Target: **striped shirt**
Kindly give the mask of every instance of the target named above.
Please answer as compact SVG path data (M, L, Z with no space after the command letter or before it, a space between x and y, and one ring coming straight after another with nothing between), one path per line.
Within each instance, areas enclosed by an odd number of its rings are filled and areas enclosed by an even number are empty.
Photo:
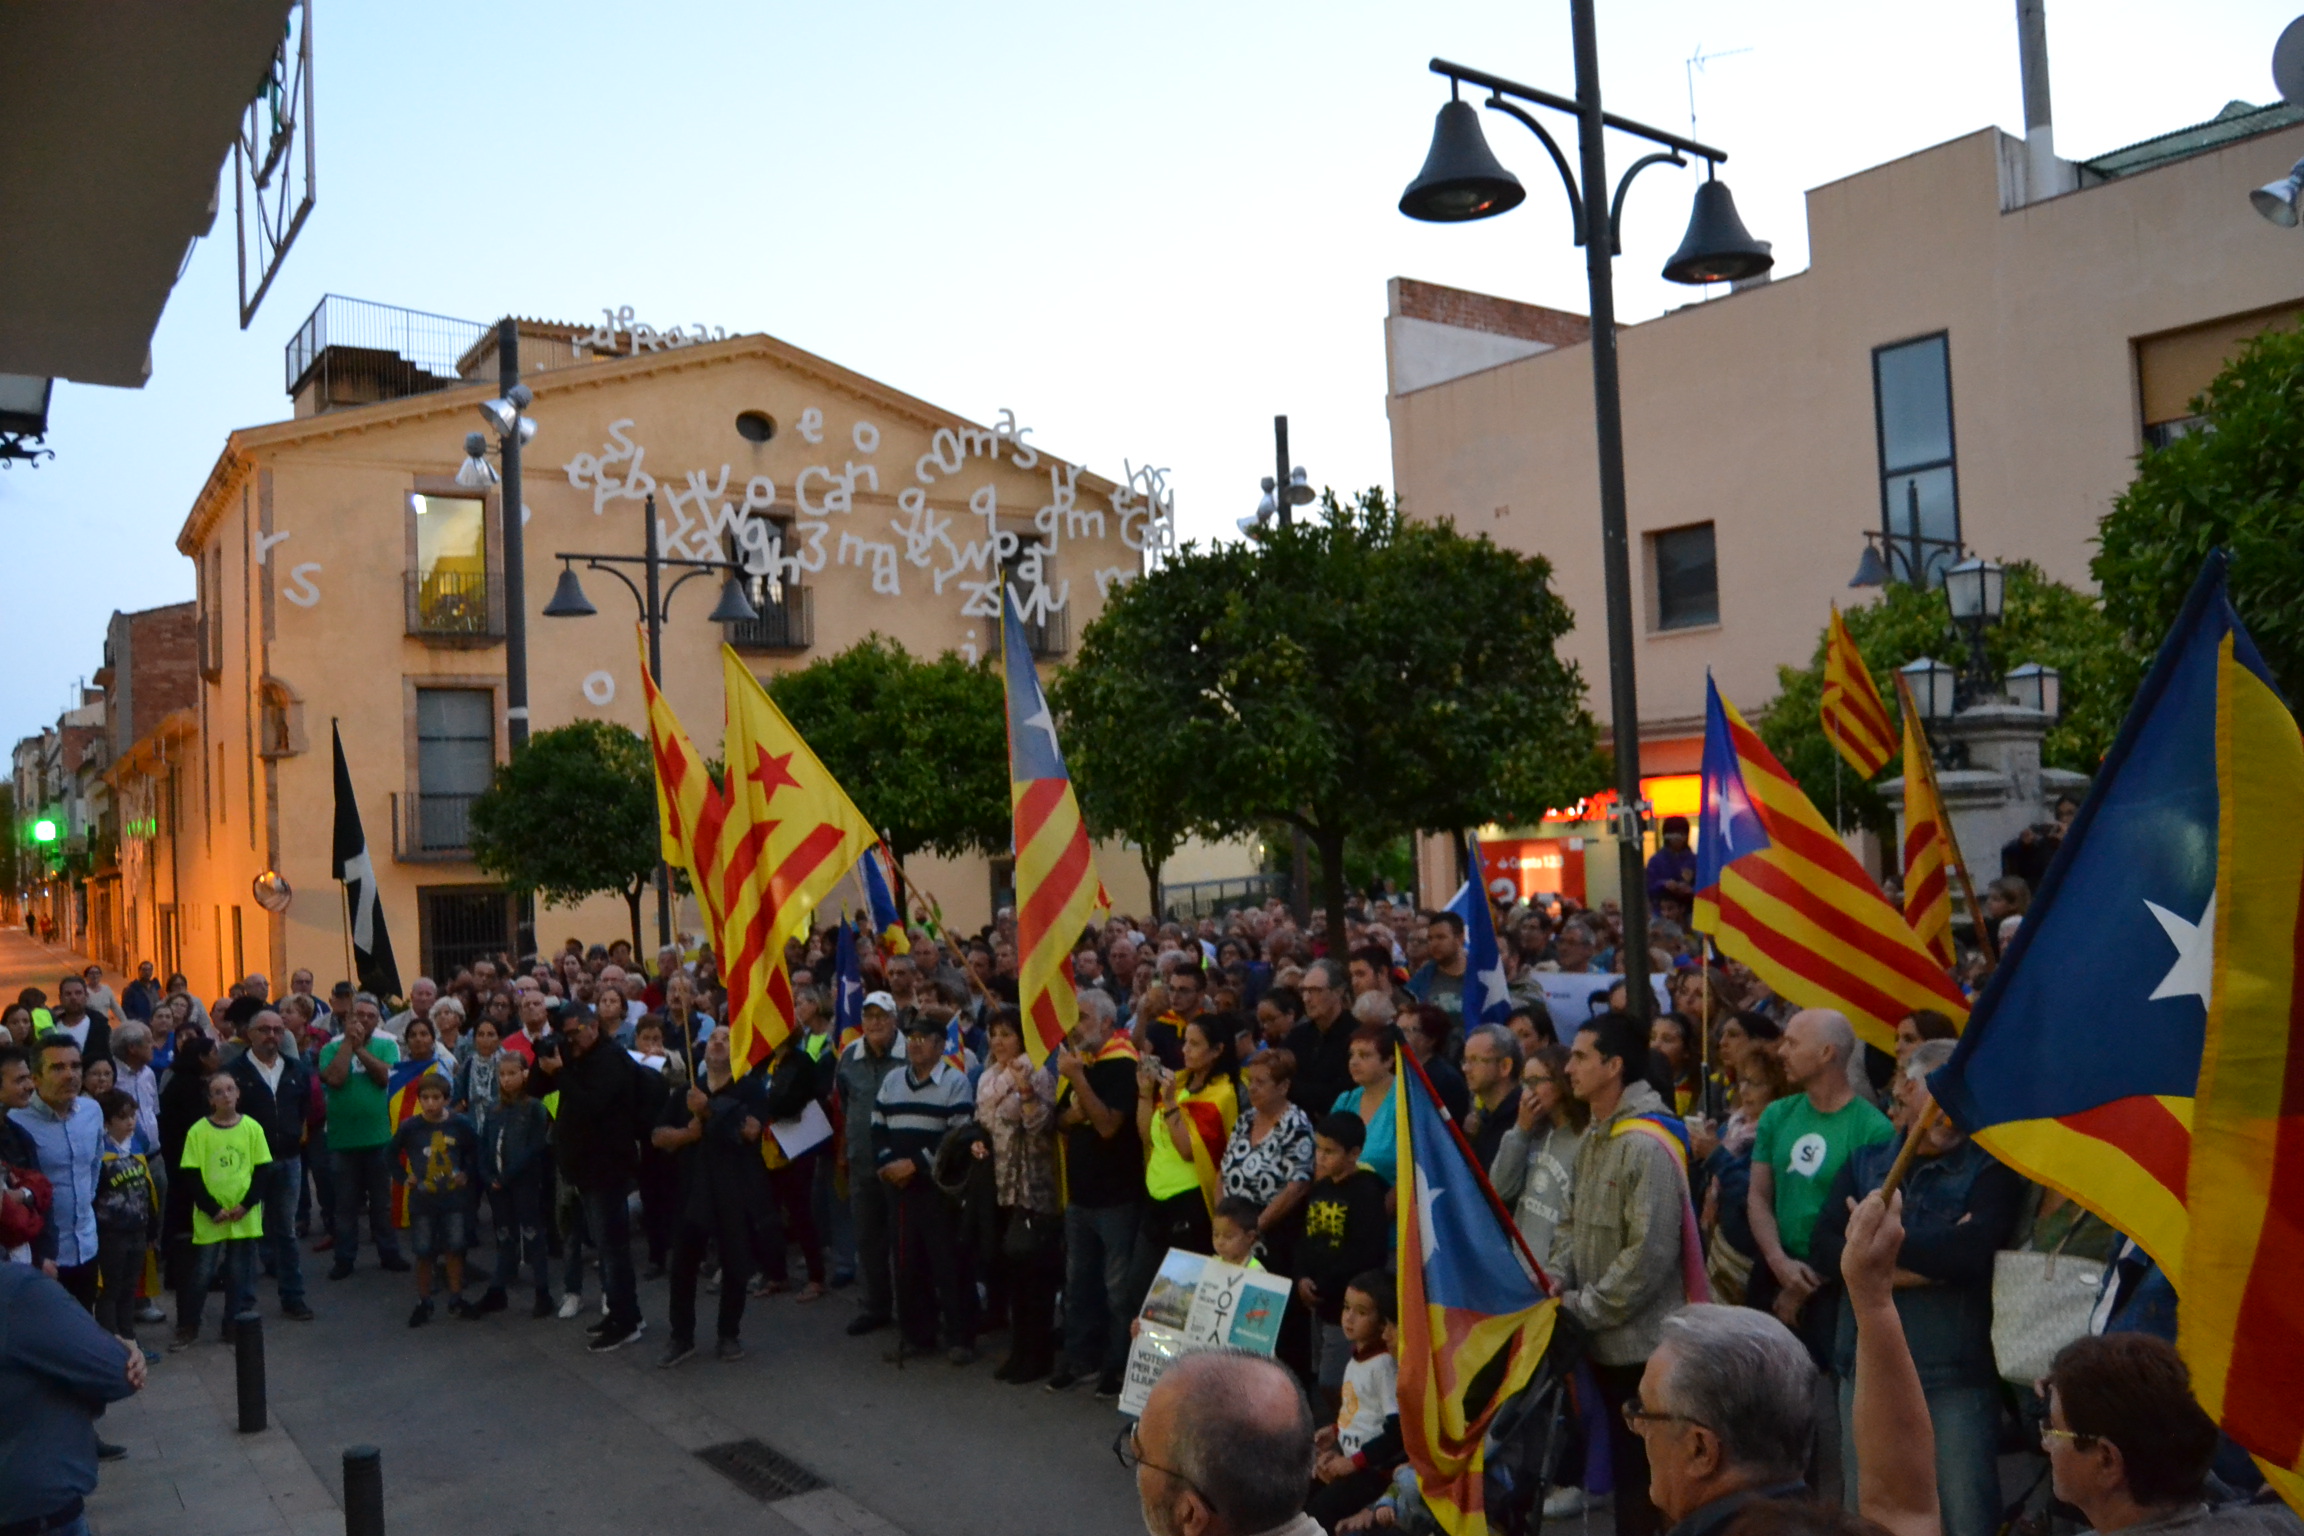
M940 1058L925 1079L917 1079L909 1066L889 1073L881 1080L872 1113L872 1137L875 1165L882 1168L905 1158L916 1161L923 1175L931 1171L936 1151L949 1129L972 1121L976 1102L966 1074Z

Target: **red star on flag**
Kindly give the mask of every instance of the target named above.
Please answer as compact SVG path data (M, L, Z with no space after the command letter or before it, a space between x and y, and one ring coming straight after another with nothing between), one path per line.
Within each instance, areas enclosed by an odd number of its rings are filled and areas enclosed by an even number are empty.
M790 774L788 766L796 754L787 752L781 756L771 756L764 747L756 747L757 766L746 776L762 786L765 797L772 800L778 788L788 785L797 788L801 787L799 780Z

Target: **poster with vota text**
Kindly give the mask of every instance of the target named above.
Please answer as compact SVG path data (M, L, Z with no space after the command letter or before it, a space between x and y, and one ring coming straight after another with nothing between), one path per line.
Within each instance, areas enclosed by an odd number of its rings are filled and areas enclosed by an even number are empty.
M1172 1248L1163 1260L1134 1329L1119 1408L1124 1415L1139 1417L1152 1389L1174 1360L1196 1350L1227 1347L1273 1355L1291 1286L1285 1277Z

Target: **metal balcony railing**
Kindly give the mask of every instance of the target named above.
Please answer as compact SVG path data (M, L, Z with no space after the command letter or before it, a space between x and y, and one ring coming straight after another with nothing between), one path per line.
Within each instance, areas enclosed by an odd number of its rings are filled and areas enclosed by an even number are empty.
M396 862L456 862L470 857L470 810L477 794L419 793L413 796L391 794L394 852Z
M413 637L454 640L484 641L503 637L505 625L501 578L494 572L448 571L436 570L428 574L413 571L407 574L406 633Z
M783 588L782 602L754 600L760 616L754 621L725 625L727 642L738 651L797 651L809 649L813 642L813 605L811 588L788 583Z
M1065 611L1047 611L1041 619L1025 621L1023 628L1032 655L1037 659L1047 659L1063 655L1068 648L1068 626Z

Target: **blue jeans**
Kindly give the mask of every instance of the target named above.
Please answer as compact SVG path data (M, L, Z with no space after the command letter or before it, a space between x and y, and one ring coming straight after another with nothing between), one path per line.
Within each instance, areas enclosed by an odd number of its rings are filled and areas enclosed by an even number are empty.
M208 1288L220 1269L225 1275L225 1318L227 1325L241 1313L255 1308L254 1284L260 1238L241 1238L194 1244L189 1286L178 1293L177 1331L182 1334L198 1334Z
M1996 1463L2000 1406L1998 1390L1989 1386L1924 1388L1924 1396L1934 1429L1939 1497L1943 1536L1993 1536L2003 1507ZM1854 1382L1843 1379L1839 1386L1845 1484L1844 1505L1856 1509L1858 1472L1853 1421Z
M400 1257L398 1240L391 1222L391 1169L389 1147L379 1147L332 1151L336 1207L334 1268L351 1270L358 1252L360 1214L366 1209L379 1258L395 1261Z
M632 1232L628 1201L630 1189L618 1188L609 1191L589 1190L580 1192L586 1223L597 1242L609 1308L607 1316L612 1325L628 1328L641 1322L631 1244Z
M1125 1319L1114 1314L1126 1294L1134 1259L1140 1207L1130 1204L1104 1207L1068 1206L1064 1214L1067 1263L1064 1290L1065 1353L1071 1372L1116 1377L1124 1369L1130 1341Z
M304 1188L302 1157L274 1160L271 1186L264 1203L262 1253L277 1280L280 1305L285 1309L298 1307L304 1302L304 1284L300 1263L300 1249L295 1233L295 1213Z

